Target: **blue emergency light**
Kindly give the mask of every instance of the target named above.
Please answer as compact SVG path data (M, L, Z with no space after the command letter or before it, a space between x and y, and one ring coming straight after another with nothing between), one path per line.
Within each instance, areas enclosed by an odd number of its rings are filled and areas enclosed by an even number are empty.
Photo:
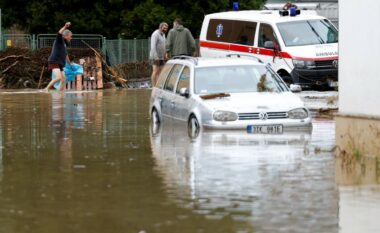
M233 2L233 9L234 11L238 11L239 9L239 3L237 2Z
M296 16L296 7L292 6L291 8L290 6L289 14L290 12L290 16Z
M301 10L300 10L295 7L292 7L288 10L280 10L279 13L281 16L289 16L294 17L301 14Z

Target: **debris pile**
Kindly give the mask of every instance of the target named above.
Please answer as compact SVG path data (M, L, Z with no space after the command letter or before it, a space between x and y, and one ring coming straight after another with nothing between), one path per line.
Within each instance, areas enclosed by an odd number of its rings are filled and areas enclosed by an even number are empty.
M9 48L6 50L0 52L0 88L3 89L37 88L42 88L47 86L51 79L51 76L47 69L47 61L50 54L51 48L41 49L34 51L22 48ZM117 86L126 87L126 81L118 71L119 70L103 64L103 74L104 83L113 82ZM69 54L75 57L74 62L79 63L79 59L84 59L93 58L101 54L97 51L92 49L69 49Z
M38 84L40 73L43 67L42 63L43 64L47 62L47 56L44 60L37 59L36 54L33 54L30 50L26 49L16 48L11 48L13 49L8 49L0 53L0 88L19 88L36 87ZM40 56L43 57L42 50Z
M123 64L115 66L115 67L124 78L129 81L145 79L150 78L152 71L152 66L146 61L140 61L142 62L138 62Z

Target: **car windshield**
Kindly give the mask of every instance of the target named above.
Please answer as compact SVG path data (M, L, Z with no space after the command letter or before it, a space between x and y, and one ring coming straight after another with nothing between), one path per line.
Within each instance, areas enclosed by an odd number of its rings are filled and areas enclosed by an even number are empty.
M244 66L229 66L215 67L197 68L195 71L194 90L195 94L204 95L222 93L233 93L256 92L280 92L288 90L286 86L270 68L263 65L249 65Z
M281 34L283 39L286 46L297 46L312 45L321 44L338 43L338 32L336 28L326 19L323 20L314 20L300 21L281 23L278 24L278 28Z

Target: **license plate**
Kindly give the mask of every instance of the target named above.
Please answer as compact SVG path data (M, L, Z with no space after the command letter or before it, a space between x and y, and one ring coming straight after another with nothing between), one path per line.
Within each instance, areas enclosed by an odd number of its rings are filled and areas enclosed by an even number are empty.
M338 87L338 81L336 81L328 80L328 83L329 87L330 87L335 88L333 87Z
M283 132L283 126L281 125L263 125L257 126L251 125L247 127L247 132L253 134L282 134Z

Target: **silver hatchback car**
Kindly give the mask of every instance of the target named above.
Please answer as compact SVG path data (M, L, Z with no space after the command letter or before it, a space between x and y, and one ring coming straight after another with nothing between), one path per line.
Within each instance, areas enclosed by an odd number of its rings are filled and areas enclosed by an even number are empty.
M235 57L219 58L196 58L180 56L171 60L164 66L157 83L152 91L150 103L150 111L152 122L156 124L162 122L166 117L181 121L186 122L191 130L197 130L201 128L224 129L243 129L256 134L281 134L288 129L298 130L305 129L310 130L312 125L310 113L300 98L293 93L276 73L270 67L255 59Z

